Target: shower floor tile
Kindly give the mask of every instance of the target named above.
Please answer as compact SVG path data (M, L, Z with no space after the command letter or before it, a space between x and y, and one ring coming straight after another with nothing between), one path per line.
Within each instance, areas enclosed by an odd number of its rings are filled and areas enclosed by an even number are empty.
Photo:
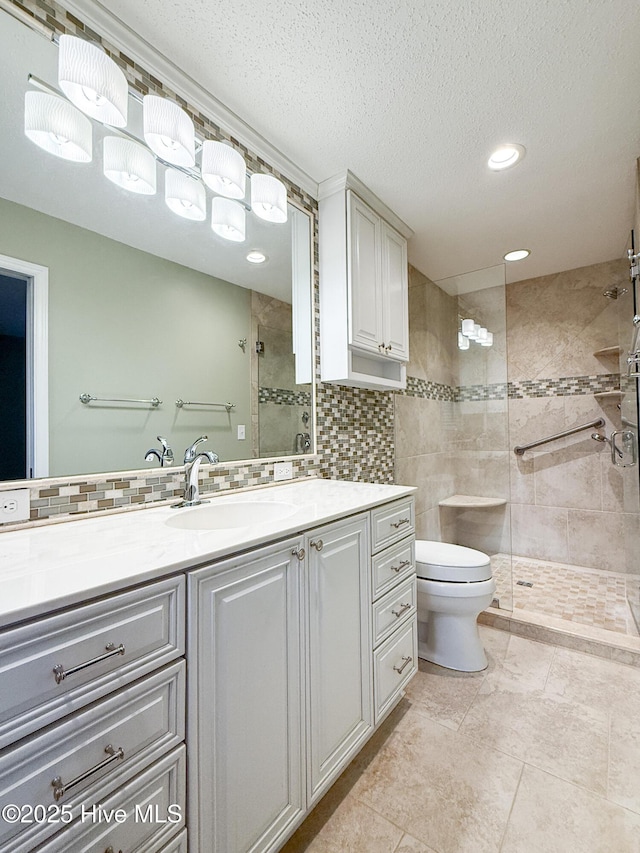
M495 554L491 559L493 575L496 581L496 595L500 601L500 609L533 611L569 621L604 629L629 636L639 636L627 600L626 575L571 565L506 554ZM517 581L523 581L533 586L519 585Z

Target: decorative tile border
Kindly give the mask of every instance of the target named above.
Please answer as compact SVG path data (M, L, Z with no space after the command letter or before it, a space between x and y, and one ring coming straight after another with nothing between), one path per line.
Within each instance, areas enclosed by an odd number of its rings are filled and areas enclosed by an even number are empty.
M615 373L585 376L563 377L557 379L535 380L524 380L508 383L508 394L510 398L524 398L587 395L612 391L620 389L620 374Z
M312 396L310 392L295 390L275 388L260 387L258 390L258 403L272 403L293 406L305 406L310 407L312 404Z
M419 378L407 377L407 386L405 392L400 392L407 396L412 396L441 401L454 402L456 399L457 389L452 386L442 384Z

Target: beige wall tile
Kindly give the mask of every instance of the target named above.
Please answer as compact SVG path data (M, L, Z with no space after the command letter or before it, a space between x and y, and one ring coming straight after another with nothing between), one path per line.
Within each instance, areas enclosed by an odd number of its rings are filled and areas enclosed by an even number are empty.
M620 513L591 512L576 510L568 510L568 547L569 553L567 561L576 565L583 565L623 573L626 569L624 518Z
M597 453L581 454L567 450L559 449L534 453L534 478L536 506L567 507L596 510L602 510L602 486L600 461Z
M567 510L562 508L554 508L523 505L511 505L512 543L513 553L522 556L538 557L540 559L568 562L569 552L567 534Z

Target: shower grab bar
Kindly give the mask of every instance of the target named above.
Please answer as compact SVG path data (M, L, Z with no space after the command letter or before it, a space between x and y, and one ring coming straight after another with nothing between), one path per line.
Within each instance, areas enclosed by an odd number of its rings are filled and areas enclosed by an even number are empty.
M530 443L528 444L514 447L514 453L519 456L523 455L525 451L537 446L563 438L587 429L598 428L604 427L605 423L605 418L598 418L588 423L577 426Z

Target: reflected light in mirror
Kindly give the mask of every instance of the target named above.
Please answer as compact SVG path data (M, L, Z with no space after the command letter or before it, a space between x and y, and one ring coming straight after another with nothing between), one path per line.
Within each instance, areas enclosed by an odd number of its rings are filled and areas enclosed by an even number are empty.
M245 238L245 209L239 203L232 200L221 197L215 197L212 202L212 210L211 227L214 232L225 239L237 242L242 242Z
M143 99L143 116L144 138L150 149L166 162L183 167L193 167L195 163L195 135L193 122L184 110L176 104L169 100L155 95L146 95Z
M103 169L105 177L122 188L139 194L152 195L156 193L156 162L152 153L142 145L121 137L109 136L104 138L103 155Z
M205 140L202 149L202 159L201 170L202 178L206 185L215 192L225 197L235 199L241 199L245 197L246 175L246 163L241 154L230 146L221 142L210 140Z
M25 133L29 139L45 151L66 160L77 162L90 162L92 158L92 127L90 121L71 104L55 96L41 92L27 91L25 95Z
M169 208L178 215L184 218L195 221L203 221L206 217L206 193L203 185L195 179L175 169L167 168L165 175L165 201Z
M273 176L264 174L253 174L251 178L251 208L256 215L269 222L280 223L287 222L287 197L285 185Z

